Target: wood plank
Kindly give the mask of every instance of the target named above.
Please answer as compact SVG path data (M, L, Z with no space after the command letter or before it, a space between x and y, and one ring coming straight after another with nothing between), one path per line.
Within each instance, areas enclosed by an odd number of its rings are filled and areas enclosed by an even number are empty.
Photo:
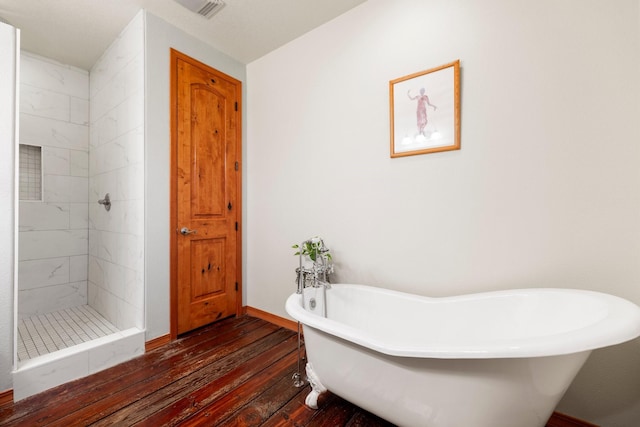
M175 398L192 389L199 389L245 361L255 352L262 352L290 336L291 332L278 328L274 330L274 325L267 325L256 330L256 334L249 334L233 342L200 354L196 360L185 359L168 370L152 377L138 382L127 388L127 392L112 394L93 405L51 424L53 426L64 427L75 419L80 418L86 422L109 426L120 423L124 425L139 421L141 407L145 406L144 413L147 414L173 402Z
M216 425L263 392L270 386L275 376L278 377L292 370L296 363L297 356L295 350L295 340L293 336L289 343L288 354L275 363L271 363L277 356L265 354L260 356L261 360L255 360L251 362L252 370L260 370L249 377L244 383L237 385L237 381L231 380L226 388L219 387L204 400L201 395L192 397L196 403L195 407L203 406L187 420L179 425L188 427ZM234 373L236 377L240 373ZM251 374L250 370L245 373ZM166 425L159 423L155 425Z
M331 405L324 406L321 411L317 411L306 425L308 427L341 426L345 426L351 419L359 409L359 408L341 398L336 398Z
M298 388L294 387L292 377L297 368L297 366L288 372L282 377L271 387L239 409L217 426L220 427L249 426L255 426L260 425L275 414L281 408L295 397L300 394L305 397L309 390L309 386Z
M288 354L291 355L294 337L285 334L283 330L277 332L288 339L276 344L268 343L264 340L268 350L256 352L256 356L238 364L224 375L211 379L209 383L195 389L187 389L185 393L176 393L172 395L170 400L165 398L164 404L172 402L170 406L159 408L152 406L135 411L141 426L156 426L182 425L183 420L201 411L206 411L206 408L218 399L227 397L232 398L235 393L230 393L239 385L257 375L272 364L274 360L280 360ZM268 339L275 338L276 334L272 334ZM288 359L282 363L289 364ZM219 404L218 409L224 409ZM211 425L210 421L205 423Z
M262 424L262 427L275 427L304 426L308 424L318 411L310 408L305 405L305 398L310 390L309 386L303 387L303 392L298 394L286 405ZM319 411L334 404L338 397L333 394L328 392L319 396L318 401Z

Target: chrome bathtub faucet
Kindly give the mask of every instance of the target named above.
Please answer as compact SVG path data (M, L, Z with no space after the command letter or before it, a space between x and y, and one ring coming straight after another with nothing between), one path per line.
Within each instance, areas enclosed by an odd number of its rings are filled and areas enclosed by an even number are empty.
M323 287L327 289L331 289L331 284L327 281L323 281L319 279L315 278L317 279L314 282L313 288L314 287Z

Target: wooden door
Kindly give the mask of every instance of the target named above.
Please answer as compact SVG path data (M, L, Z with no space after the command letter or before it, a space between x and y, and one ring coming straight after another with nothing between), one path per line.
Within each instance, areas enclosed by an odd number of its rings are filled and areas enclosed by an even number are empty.
M241 82L172 49L171 53L172 75L172 251L172 337L185 332L235 314L239 314L240 261L240 195L241 111L240 106Z

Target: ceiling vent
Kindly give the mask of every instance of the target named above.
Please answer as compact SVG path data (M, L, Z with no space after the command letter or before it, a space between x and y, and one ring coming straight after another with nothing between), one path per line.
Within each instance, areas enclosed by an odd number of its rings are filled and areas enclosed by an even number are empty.
M182 5L188 9L196 13L209 19L222 9L226 5L223 0L174 0L178 3Z

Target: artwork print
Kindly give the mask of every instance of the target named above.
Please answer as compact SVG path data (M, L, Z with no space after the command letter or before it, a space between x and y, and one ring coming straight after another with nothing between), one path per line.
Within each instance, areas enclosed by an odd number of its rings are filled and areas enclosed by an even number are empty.
M390 81L391 152L391 157L397 157L453 150L460 149L460 125L459 60L433 69L416 73Z

